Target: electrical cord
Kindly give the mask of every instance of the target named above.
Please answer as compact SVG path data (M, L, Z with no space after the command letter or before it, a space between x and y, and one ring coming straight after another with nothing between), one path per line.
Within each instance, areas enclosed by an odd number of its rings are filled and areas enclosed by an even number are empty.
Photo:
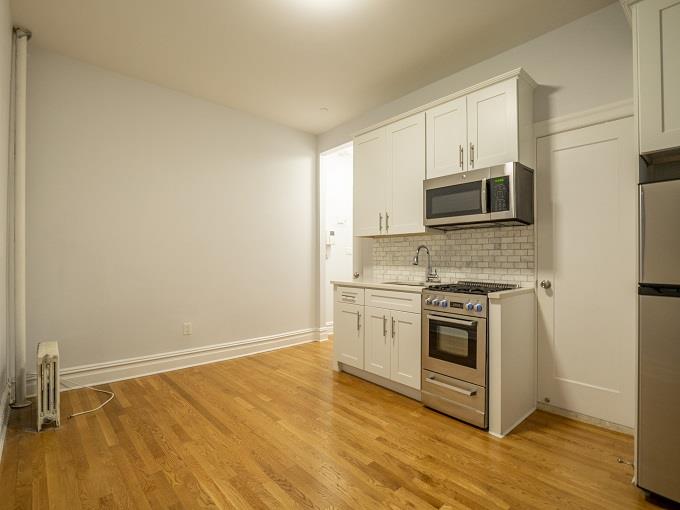
M71 386L60 380L60 384L69 389L86 388L91 390L109 395L109 398L98 406L92 409L84 411L77 412L72 414L68 416L68 419L78 416L91 413L97 411L101 409L109 403L115 398L115 393L112 391L104 390L85 385L81 386ZM27 373L27 375L37 376L37 373Z

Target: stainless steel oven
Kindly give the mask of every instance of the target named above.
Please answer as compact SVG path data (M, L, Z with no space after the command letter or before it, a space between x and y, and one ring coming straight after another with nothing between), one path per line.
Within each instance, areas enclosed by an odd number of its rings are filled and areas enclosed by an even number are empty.
M422 362L421 395L422 401L425 405L482 428L488 427L487 377L487 305L488 301L486 295L474 295L447 291L447 286L443 285L424 290L422 297Z
M448 230L487 225L520 225L533 223L533 170L514 162L501 165L424 180L424 225L433 229Z

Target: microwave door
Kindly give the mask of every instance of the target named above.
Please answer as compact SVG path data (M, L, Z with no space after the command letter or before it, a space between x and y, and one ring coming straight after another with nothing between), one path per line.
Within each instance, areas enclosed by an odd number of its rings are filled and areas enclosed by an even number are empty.
M487 191L486 178L464 181L464 174L458 174L425 182L424 197L425 217L424 222L426 226L435 227L443 225L488 222L490 218L487 208Z

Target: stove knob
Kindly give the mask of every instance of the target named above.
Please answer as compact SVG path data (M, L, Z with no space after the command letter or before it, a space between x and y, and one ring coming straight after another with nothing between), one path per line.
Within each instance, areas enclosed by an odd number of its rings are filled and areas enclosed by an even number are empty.
M436 298L432 300L432 305L435 306L439 306L440 298Z
M449 303L449 301L445 299L443 299L442 301L441 299L439 306L444 308L448 307Z
M476 305L475 303L474 310L477 312L482 312L483 308L483 305L479 303L477 303Z
M473 309L473 304L470 302L469 302L465 304L465 309L468 311L472 311Z
M431 305L433 300L431 299L433 298L430 297L426 298L425 303L427 305Z

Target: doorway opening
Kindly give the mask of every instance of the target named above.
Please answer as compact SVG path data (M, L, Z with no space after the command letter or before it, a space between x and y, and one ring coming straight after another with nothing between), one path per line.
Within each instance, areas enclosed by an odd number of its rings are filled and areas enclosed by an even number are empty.
M353 145L351 142L325 152L320 155L320 270L320 307L321 325L328 331L332 330L333 322L333 287L330 282L334 280L351 280L353 272Z

